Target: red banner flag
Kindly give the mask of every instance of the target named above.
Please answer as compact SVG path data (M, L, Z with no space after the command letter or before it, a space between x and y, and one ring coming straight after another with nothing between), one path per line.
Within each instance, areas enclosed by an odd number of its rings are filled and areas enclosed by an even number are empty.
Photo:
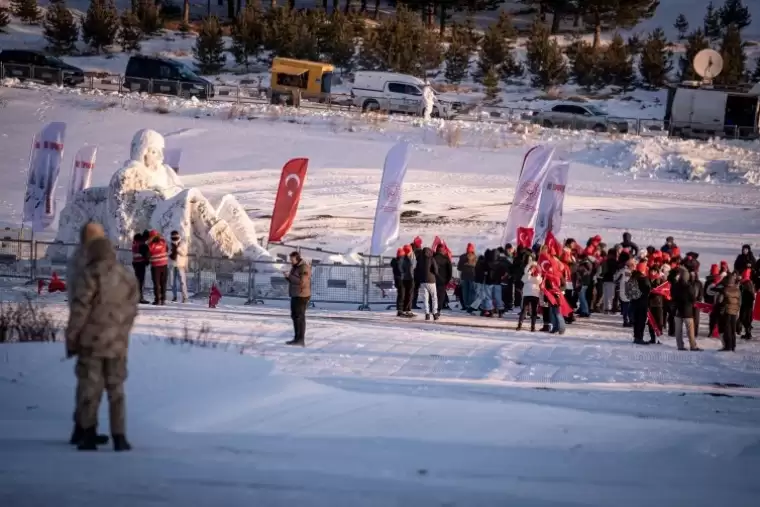
M648 310L648 315L647 317L649 325L651 326L654 332L655 336L660 336L663 334L661 329L660 328L657 324L651 311L652 310Z
M530 249L532 248L535 232L534 228L518 227L517 230L517 246L525 248Z
M297 158L287 162L283 168L270 224L269 242L278 242L290 229L295 218L308 166L308 158Z
M562 248L551 231L549 231L546 236L545 243L544 243L548 248L550 254L557 256L562 252Z
M753 310L753 320L758 321L760 321L760 293L759 291L756 295L755 302Z
M653 295L654 294L663 296L667 301L671 300L671 282L667 282L652 290Z
M702 302L695 302L694 307L701 311L703 313L709 314L711 313L713 309L713 305L708 303Z

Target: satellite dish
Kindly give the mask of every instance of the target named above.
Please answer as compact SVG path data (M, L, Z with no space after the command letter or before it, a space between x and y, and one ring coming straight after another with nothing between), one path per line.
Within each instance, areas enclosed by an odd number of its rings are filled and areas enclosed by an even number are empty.
M693 66L695 71L705 82L709 82L720 74L723 68L723 58L717 51L710 49L704 49L696 55L693 61Z

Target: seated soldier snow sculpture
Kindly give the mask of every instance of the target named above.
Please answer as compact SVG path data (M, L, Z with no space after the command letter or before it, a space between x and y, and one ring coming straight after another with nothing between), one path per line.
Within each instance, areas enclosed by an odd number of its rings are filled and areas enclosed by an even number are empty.
M224 196L216 210L198 189L185 189L173 169L163 163L164 138L158 132L144 128L135 134L132 141L130 159L112 177L108 187L93 187L78 193L61 212L56 241L76 243L81 227L90 220L104 224L108 238L121 247L129 247L135 233L154 228L166 236L174 229L187 239L190 253L194 255L201 255L233 257L239 255L252 259L271 260L271 255L258 244L253 223L233 196Z

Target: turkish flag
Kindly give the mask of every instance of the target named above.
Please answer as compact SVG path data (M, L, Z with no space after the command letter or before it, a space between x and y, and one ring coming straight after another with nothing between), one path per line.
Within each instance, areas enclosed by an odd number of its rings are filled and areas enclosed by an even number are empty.
M756 295L755 302L753 310L753 320L758 321L760 321L760 293L759 291Z
M671 300L671 286L670 282L667 282L657 287L651 291L654 294L663 296L667 300Z
M518 227L517 230L517 245L524 248L531 249L533 244L533 240L535 232L534 228Z
M656 336L660 336L663 334L661 329L660 328L657 324L651 311L652 310L648 310L648 313L647 317L649 325L651 326Z
M701 311L703 313L709 314L713 312L714 305L708 303L702 302L695 302L694 307Z
M550 254L557 256L562 252L562 248L557 240L551 231L549 231L546 236L545 243L544 243L548 248Z
M270 225L269 242L279 242L286 233L290 230L295 218L303 186L305 182L308 163L308 158L296 158L287 162L283 168L274 206Z

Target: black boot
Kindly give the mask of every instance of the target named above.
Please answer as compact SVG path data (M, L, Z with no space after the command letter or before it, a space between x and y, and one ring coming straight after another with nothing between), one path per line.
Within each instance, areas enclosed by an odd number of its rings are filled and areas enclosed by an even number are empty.
M284 343L287 345L294 346L298 346L305 347L305 341L293 339Z
M84 430L80 426L75 424L69 443L71 445L78 445L81 441L84 434ZM106 435L99 434L98 435L96 431L96 445L106 445L110 438Z
M130 443L129 443L124 435L119 435L113 434L113 443L114 451L118 452L129 451L133 449Z
M97 451L97 433L95 428L82 429L82 436L77 447L79 451Z

